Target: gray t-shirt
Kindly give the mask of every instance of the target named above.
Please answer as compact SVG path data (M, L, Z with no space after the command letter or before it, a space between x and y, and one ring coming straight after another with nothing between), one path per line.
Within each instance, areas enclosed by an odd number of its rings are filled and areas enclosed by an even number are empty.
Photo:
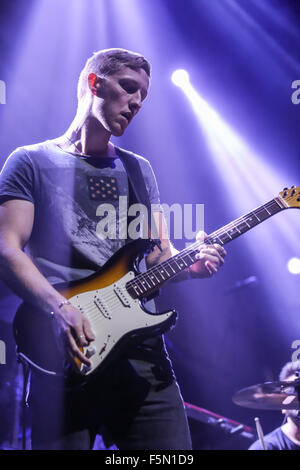
M265 436L264 438L267 450L300 450L300 446L291 441L288 436L284 433L281 428L277 428L270 433ZM263 450L260 440L256 440L249 448L249 450Z
M128 181L127 174L120 158L111 158L83 157L63 150L50 140L38 144L17 148L7 159L0 174L0 203L8 199L15 198L31 201L35 208L34 224L28 247L33 260L44 276L53 284L64 281L70 281L83 278L94 273L98 269L119 249L127 242L124 230L127 220L127 211L119 210L129 198ZM155 178L149 162L142 157L134 155L138 160L145 182L151 204L159 208L159 195ZM116 217L116 225L106 238L103 237L103 228L101 224L108 213L102 210L104 204L109 204Z

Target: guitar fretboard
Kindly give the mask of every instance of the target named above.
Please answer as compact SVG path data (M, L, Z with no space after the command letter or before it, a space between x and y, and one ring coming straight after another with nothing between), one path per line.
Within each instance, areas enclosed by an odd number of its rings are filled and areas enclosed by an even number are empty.
M286 208L277 197L274 199L243 216L233 221L212 233L206 238L204 242L197 241L174 256L138 275L126 284L126 288L131 297L141 299L147 297L157 290L167 281L171 279L184 270L196 262L196 255L199 251L199 246L203 244L217 244L224 245L228 243L280 211Z

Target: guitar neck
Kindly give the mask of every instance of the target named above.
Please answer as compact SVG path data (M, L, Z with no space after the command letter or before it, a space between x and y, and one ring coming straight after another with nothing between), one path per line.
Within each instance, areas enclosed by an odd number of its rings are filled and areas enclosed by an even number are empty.
M200 245L204 244L212 244L217 243L223 246L267 219L286 208L278 197L276 197L267 203L231 222L225 226L208 235L204 242L197 241L174 256L138 275L126 284L127 290L132 297L140 299L148 297L154 292L158 290L164 283L171 279L190 266L195 263L198 250Z

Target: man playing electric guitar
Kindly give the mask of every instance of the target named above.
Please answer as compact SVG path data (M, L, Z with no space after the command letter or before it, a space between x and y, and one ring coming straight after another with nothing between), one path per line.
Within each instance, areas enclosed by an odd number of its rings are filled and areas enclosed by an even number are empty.
M150 64L141 55L121 49L110 49L97 52L89 59L81 73L78 84L78 109L74 120L64 135L56 139L16 149L6 161L0 177L0 275L10 288L37 312L35 317L50 318L59 343L63 345L68 362L78 369L78 364L91 367L91 359L84 348L92 346L96 339L87 316L54 286L64 282L78 281L91 276L105 264L126 242L120 239L99 237L97 226L101 204L108 202L116 207L118 228L122 227L122 215L118 213L117 202L121 196L127 196L129 202L136 202L137 196L136 178L127 165L128 160L137 162L149 203L156 205L158 210L153 213L161 242L146 257L147 267L152 267L177 253L169 241L162 212L159 208L159 196L154 175L148 161L114 146L110 141L111 136L121 136L140 109L147 95L150 81ZM190 437L181 397L164 345L163 338L159 335L127 348L98 375L73 388L64 388L63 379L33 371L29 401L32 414L32 449L91 449L94 436L100 430L107 442L114 441L119 449L191 449ZM195 263L178 275L180 279L212 276L224 262L225 249L217 244L203 245L199 249ZM99 299L98 306L104 321L110 316ZM33 319L28 330L36 326Z

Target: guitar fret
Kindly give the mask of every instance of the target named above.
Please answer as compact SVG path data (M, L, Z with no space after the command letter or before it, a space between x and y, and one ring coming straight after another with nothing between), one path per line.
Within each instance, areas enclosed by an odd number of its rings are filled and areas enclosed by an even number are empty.
M183 259L182 256L179 256L178 259L179 265L179 269L181 270L185 268L186 264Z
M246 232L249 228L249 226L246 221L244 221L239 224L239 228L242 234L245 230Z
M180 272L180 266L178 264L176 259L174 257L174 261Z
M285 208L281 201L277 198L274 199L274 200L279 207L280 209L284 209Z
M160 274L162 277L164 281L165 279L163 275L164 270L160 270Z
M230 229L228 233L230 234L230 232L233 236L237 236L241 233L240 232L237 227L234 227Z
M181 257L181 258L183 262L186 267L189 265L185 262L184 257Z
M143 284L147 284L149 288L153 287L148 283L147 278L147 276L146 275L142 275L144 276L144 280L142 282Z
M173 275L174 271L171 266L170 263L168 263L167 259L164 264L165 264L165 267L164 268L170 278Z
M256 214L256 212L252 212L252 213L256 218L258 221L259 223L260 221L260 220Z
M142 282L140 278L139 283L140 287L143 293L148 289L146 288L145 287Z
M193 264L194 262L195 261L193 257L188 253L189 254L187 254L192 262Z
M170 278L172 276L172 272L170 272L167 270L167 266L168 267L166 263L164 263L164 269L163 267L164 273L165 275Z
M172 264L168 259L167 262L169 267L170 267L174 274L177 272L173 269Z
M219 245L223 245L224 243L220 237L219 234L218 236L214 236L211 240L211 243L215 244L216 243L221 244Z
M156 275L154 271L155 270L151 270L151 271L153 274L153 275L159 284L160 281L158 277Z
M159 284L161 284L165 279L159 269L158 267L156 270L156 273L159 277Z
M222 239L223 244L227 243L233 239L228 233L227 230L224 234L223 238Z
M272 215L265 206L264 207L264 209L269 213L267 214Z
M261 222L266 219L270 216L270 213L267 211L263 209L259 209L261 210L257 211L258 216L260 221Z
M135 291L138 291L135 293L139 294L137 285L134 285L133 283L133 287Z
M189 266L194 263L194 259L191 257L189 253L185 252L183 255L183 257L187 266Z
M144 292L141 286L138 282L139 281L135 281L136 285L136 287L140 290L140 294L143 294Z
M149 275L149 277L154 287L155 286L156 288L156 285L154 281L153 280L154 276L153 275Z

